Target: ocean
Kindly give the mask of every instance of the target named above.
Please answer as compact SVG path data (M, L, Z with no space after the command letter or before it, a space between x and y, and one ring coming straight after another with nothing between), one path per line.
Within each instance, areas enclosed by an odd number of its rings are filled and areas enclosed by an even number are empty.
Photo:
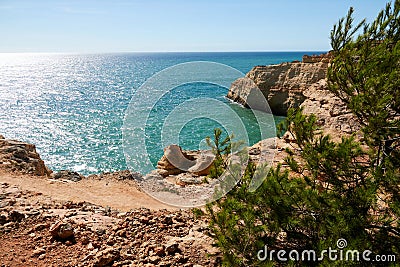
M162 70L180 63L196 61L208 61L226 64L246 74L254 65L266 65L298 60L305 54L319 54L320 52L218 52L213 53L126 53L102 54L0 54L0 133L7 138L17 139L35 144L42 158L49 167L56 171L66 169L74 170L86 175L96 173L127 169L122 143L122 130L125 114L134 93L152 76ZM146 147L154 166L162 154L160 122L176 107L184 101L201 96L218 100L227 104L244 120L248 131L250 145L260 140L260 134L254 129L254 114L250 111L224 98L228 89L214 84L194 83L177 87L173 92L164 96L156 103L145 103L146 99L135 99L142 105L152 104L151 115L145 130ZM214 128L220 126L217 122L203 118L198 118L186 122L179 133L179 144L185 149L197 149L206 136L212 135ZM275 136L274 127L271 127L270 137ZM276 117L274 121L279 122L283 117Z

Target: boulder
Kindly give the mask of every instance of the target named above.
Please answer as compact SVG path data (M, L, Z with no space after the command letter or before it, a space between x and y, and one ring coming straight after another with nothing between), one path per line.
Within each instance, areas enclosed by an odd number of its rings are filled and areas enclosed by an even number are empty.
M196 175L208 175L211 164L214 159L214 155L209 151L184 151L180 146L176 145L169 145L164 150L164 154L157 164L157 171L161 176L166 177L170 175L177 175L186 172L192 173Z
M54 174L52 174L52 178L56 179L60 179L69 180L75 182L77 182L83 179L84 177L84 176L76 172L68 170L62 170Z
M201 176L204 176L209 174L210 173L210 169L214 160L215 156L211 151L199 151L199 153L195 156L195 160L196 162L193 166L188 169L188 172Z

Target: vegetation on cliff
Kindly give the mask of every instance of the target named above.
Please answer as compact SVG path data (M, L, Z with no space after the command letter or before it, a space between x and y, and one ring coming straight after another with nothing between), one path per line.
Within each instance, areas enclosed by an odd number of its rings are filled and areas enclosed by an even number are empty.
M328 86L330 91L342 100L358 119L361 125L361 139L351 136L343 136L340 142L334 141L318 129L316 116L302 114L302 110L290 110L284 126L294 137L296 145L287 150L286 167L279 165L263 173L250 164L238 185L223 198L208 207L212 234L223 253L223 263L227 266L271 266L278 260L277 250L285 250L280 255L281 263L316 265L352 265L367 264L361 255L365 251L373 251L366 257L373 261L376 255L393 255L400 258L400 108L399 74L400 70L400 0L396 0L379 13L376 19L370 24L363 22L354 27L352 17L353 9L332 29L331 38L334 58L328 70ZM319 253L328 248L345 251L341 257L336 250L337 261L326 255L308 253L304 259L302 251L315 251ZM265 179L257 190L251 192L251 178L255 175L265 175ZM346 261L347 251L358 251L360 254L351 254L353 260ZM260 250L266 257L265 262L260 257ZM266 255L266 248L276 253ZM300 253L290 254L294 250Z

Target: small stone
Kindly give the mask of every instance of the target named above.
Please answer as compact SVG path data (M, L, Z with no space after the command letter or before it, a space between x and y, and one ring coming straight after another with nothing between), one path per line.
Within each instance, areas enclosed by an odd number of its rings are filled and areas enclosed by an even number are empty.
M187 257L186 259L183 255L177 254L174 256L174 260L178 263L184 263L187 261Z
M4 225L5 228L10 228L14 227L16 223L15 223L11 221L12 222L8 222L5 224Z
M115 237L111 236L108 236L110 237L108 238L106 244L111 246L115 244L116 242L116 241Z
M89 250L93 250L94 248L93 244L91 243L90 242L87 246L88 251Z
M62 239L65 239L70 237L74 235L74 231L71 225L67 223L62 225L61 226L58 232L58 236Z
M3 225L7 223L8 219L6 215L2 214L0 214L0 225Z
M163 218L161 222L164 224L169 225L171 225L173 222L173 218L171 216L167 216Z
M121 237L126 237L126 230L123 229L116 232L117 237L118 236Z
M166 255L165 254L165 250L163 246L159 246L155 248L154 247L154 251L155 255L160 256Z
M85 237L82 237L80 241L82 245L86 245L90 243L90 241L88 237L87 236L83 236Z
M160 257L158 256L151 256L147 259L149 259L149 262L155 264L159 262L160 261Z
M32 252L31 257L36 257L45 253L46 251L46 250L42 248L38 248L36 249Z
M58 237L62 239L66 239L73 236L74 235L74 231L71 225L68 223L60 221L58 221L51 226L49 231L52 236L56 238Z
M149 218L145 216L141 216L139 219L140 222L146 224L150 223L149 222Z
M48 225L41 223L43 224L38 224L34 226L33 230L36 231L40 231L46 228L47 226Z
M119 258L119 251L113 248L107 248L97 253L96 254L94 258L94 266L98 267L102 267L110 264L118 258Z
M9 216L8 216L10 221L19 222L26 217L25 216L23 213L22 213L16 210L12 210L9 214Z
M96 232L98 235L104 235L106 232L106 230L102 229L97 229Z
M121 212L123 213L118 213L116 217L118 218L122 218L126 216L126 212Z
M179 251L179 244L177 242L173 241L174 242L170 242L165 246L165 250L169 253L167 254L173 254Z

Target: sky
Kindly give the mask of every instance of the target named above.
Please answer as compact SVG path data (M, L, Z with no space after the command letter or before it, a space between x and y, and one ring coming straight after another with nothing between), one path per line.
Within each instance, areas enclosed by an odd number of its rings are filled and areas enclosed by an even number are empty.
M329 34L333 26L341 17L345 16L350 6L355 7L355 21L365 18L372 21L389 0L225 0L115 0L111 1L97 0L0 0L0 53L23 52L62 52L83 53L118 52L227 51L325 51L330 50Z

